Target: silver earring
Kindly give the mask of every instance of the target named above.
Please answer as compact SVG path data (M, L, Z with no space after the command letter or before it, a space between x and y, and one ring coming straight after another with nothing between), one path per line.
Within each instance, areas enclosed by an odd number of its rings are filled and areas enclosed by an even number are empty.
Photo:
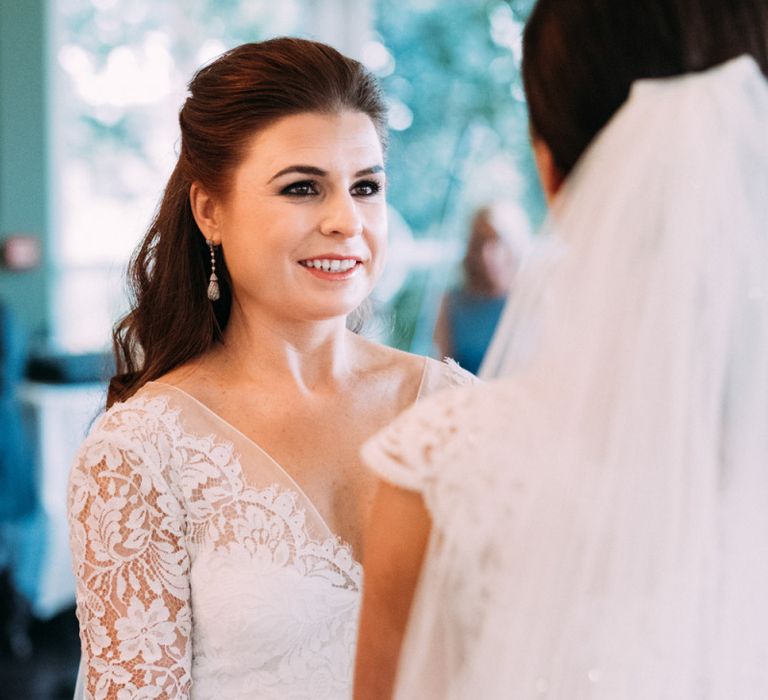
M218 300L220 297L220 292L218 280L216 273L216 266L214 246L212 240L207 240L211 258L211 272L209 280L209 284L207 290L207 296L209 300L213 302Z

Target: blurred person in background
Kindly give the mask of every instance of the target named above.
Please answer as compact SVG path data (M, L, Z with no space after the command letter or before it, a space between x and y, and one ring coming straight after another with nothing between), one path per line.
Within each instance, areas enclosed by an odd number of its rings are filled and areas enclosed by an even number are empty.
M538 0L524 31L523 73L537 163L552 212L546 225L547 255L521 271L514 299L498 331L508 341L496 363L502 379L445 393L412 409L364 447L364 458L382 478L366 538L366 581L355 689L357 699L439 700L757 700L768 696L768 160L768 4L763 0ZM518 330L536 329L535 352L521 359L515 346Z
M507 202L496 202L478 210L473 216L463 264L464 277L462 285L447 292L441 301L434 333L434 343L439 357L452 357L463 369L477 374L515 280L518 269L530 245L530 225L524 213L517 207Z
M360 464L359 445L411 403L440 388L470 381L457 366L387 348L347 329L351 316L371 292L382 268L387 241L384 152L386 113L377 81L363 66L321 43L285 38L239 46L197 72L180 115L181 150L155 219L132 261L133 308L115 329L117 373L110 383L108 408L79 451L70 479L69 514L82 648L79 692L83 697L346 700L351 694L352 670L362 578L362 528L368 517L376 479Z

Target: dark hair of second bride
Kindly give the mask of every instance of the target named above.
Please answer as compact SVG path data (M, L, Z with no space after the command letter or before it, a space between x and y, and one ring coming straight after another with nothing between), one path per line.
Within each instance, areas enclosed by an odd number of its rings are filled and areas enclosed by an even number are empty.
M705 70L743 54L750 54L768 77L768 3L764 0L589 0L538 0L526 27L523 42L523 75L532 133L547 144L561 173L567 176L591 141L628 97L631 84L638 79L667 77Z
M229 318L232 296L226 262L219 249L215 255L221 295L218 301L212 302L207 298L210 252L192 214L189 199L190 185L197 180L213 195L226 196L233 172L242 160L246 144L257 132L284 117L306 112L333 113L348 110L368 114L385 144L385 106L376 80L359 62L351 60L327 45L300 39L282 38L238 46L199 71L189 85L189 94L179 114L181 141L179 158L167 184L156 215L129 266L129 283L132 294L131 310L117 323L113 335L117 372L110 382L107 405L127 399L147 382L157 378L209 349L214 342L220 341Z

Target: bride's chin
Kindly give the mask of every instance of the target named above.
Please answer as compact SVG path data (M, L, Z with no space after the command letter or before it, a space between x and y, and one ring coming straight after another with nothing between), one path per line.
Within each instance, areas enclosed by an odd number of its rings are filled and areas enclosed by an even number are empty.
M346 305L337 309L330 309L322 311L318 311L310 315L307 320L313 322L321 323L335 321L343 323L351 316L360 305L360 303L353 306Z
M358 301L357 296L354 301L346 300L322 304L308 305L286 305L282 307L282 312L286 318L301 319L307 322L326 322L336 320L342 322L360 306L366 297L361 297Z
M327 321L335 319L339 319L343 320L355 312L363 303L368 298L369 294L368 293L347 296L343 298L335 300L328 299L323 303L318 303L312 308L306 308L306 318L319 321Z

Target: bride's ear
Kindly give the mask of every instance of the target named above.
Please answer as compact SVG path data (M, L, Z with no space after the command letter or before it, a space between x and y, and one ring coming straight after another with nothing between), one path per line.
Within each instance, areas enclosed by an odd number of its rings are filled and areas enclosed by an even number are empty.
M193 216L200 230L205 238L215 244L219 244L221 240L220 223L220 215L219 208L216 201L203 187L199 182L193 182L190 188L189 197L190 204Z
M548 204L550 204L564 182L565 177L555 162L551 150L541 138L533 136L532 143L537 169L544 194Z

